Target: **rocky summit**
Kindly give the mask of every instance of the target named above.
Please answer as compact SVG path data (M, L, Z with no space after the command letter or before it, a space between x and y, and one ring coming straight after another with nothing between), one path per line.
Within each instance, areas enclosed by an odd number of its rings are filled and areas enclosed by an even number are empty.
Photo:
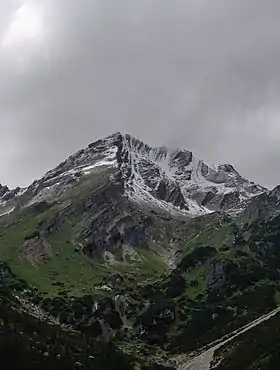
M210 166L186 149L153 148L128 134L116 133L91 144L79 151L24 189L0 186L0 334L0 353L3 362L16 369L93 369L97 370L142 369L253 369L268 370L277 368L280 358L277 344L280 340L279 331L275 329L279 323L280 289L280 187L269 190L242 177L232 165L226 164Z

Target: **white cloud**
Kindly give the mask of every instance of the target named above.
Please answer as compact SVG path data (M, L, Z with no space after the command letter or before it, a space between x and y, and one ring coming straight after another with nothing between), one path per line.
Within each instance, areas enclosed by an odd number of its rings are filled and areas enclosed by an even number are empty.
M13 16L8 28L4 34L2 42L2 46L6 48L13 47L17 47L21 43L25 41L32 41L38 39L42 35L43 25L41 14L34 4L35 3L28 3L20 6Z

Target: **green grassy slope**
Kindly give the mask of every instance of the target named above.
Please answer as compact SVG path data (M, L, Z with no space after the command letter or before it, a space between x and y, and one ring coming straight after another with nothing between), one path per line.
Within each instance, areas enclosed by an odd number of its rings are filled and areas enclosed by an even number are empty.
M127 208L126 201L120 194L105 195L111 191L109 177L112 173L106 169L99 169L77 187L71 190L52 204L42 203L22 211L15 212L0 219L0 258L8 263L16 274L48 294L55 295L61 291L65 291L78 295L87 293L98 294L102 291L101 287L109 284L108 277L115 273L119 273L129 280L133 277L146 280L150 278L155 279L168 270L160 252L164 246L159 243L141 242L131 246L133 256L123 255L122 247L108 246L109 259L105 258L101 250L96 250L91 257L83 249L87 243L87 237L79 234L89 234L100 227L100 233L96 233L96 238L105 240L111 232L102 230L103 225L111 222L110 211L113 218L119 216L126 217L126 226L138 224L143 215ZM36 244L30 254L24 248L26 241L32 240L37 237L42 239L47 246L46 251L39 251L36 256ZM102 221L102 214L110 214L101 227Z

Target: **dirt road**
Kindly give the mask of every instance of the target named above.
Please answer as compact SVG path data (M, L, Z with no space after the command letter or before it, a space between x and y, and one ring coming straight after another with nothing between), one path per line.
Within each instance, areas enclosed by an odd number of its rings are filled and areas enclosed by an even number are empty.
M203 352L199 355L186 363L182 364L178 367L178 370L210 370L215 351L242 334L261 324L264 321L268 320L279 312L280 312L280 308L277 308L269 313L257 319L245 326L231 333L225 340L221 339L220 343L215 344L209 349Z

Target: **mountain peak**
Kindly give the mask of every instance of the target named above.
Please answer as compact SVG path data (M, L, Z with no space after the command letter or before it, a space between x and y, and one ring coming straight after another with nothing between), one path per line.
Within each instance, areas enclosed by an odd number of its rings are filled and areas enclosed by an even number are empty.
M277 185L276 187L269 192L269 195L278 198L276 199L280 199L280 185Z
M2 185L0 182L0 194L2 194L2 195L9 191L10 191L9 187L5 185Z
M218 169L222 171L224 171L228 173L232 173L239 174L237 170L235 169L233 165L229 164L222 164L218 166Z
M192 152L185 149L170 149L164 146L152 147L141 140L127 133L116 132L106 137L93 142L83 149L72 155L54 169L49 171L41 179L36 181L27 188L22 197L21 192L10 191L7 187L0 187L0 198L6 197L16 203L20 197L20 204L27 206L43 200L48 200L60 196L74 185L79 183L82 179L95 171L109 168L111 172L118 171L122 184L123 194L133 202L141 203L144 207L161 208L168 212L177 213L193 216L201 215L218 210L229 212L240 212L251 198L262 193L267 190L242 177L232 165L224 164L217 166L211 166L195 156Z

